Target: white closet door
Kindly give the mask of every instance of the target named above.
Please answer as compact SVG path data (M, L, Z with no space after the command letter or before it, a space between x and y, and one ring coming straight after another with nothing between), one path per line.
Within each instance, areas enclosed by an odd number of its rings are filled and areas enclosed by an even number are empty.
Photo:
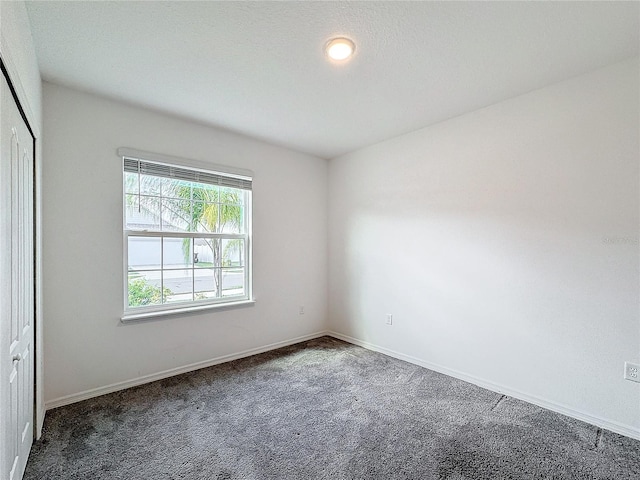
M21 480L33 440L34 370L34 233L33 138L17 107L5 77L2 74L0 121L0 289L1 296L0 317L0 479Z

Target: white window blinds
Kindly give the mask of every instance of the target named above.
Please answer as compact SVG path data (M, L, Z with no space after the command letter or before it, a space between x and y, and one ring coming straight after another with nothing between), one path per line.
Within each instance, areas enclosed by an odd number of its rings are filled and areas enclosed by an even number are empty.
M236 188L246 190L252 190L252 178L233 174L208 171L156 162L140 159L128 157L124 157L124 171L144 175L169 178L207 184Z

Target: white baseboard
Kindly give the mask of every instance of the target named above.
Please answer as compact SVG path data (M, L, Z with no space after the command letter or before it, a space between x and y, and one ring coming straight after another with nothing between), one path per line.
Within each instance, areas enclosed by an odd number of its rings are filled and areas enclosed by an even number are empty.
M476 385L483 388L518 399L590 424L640 441L640 429L636 429L620 423L591 415L561 404L541 398L473 376L405 354L401 353L346 335L332 331L325 333L335 338L402 360Z
M298 343L327 335L327 331L322 331L287 340L270 344L236 353L222 356L199 362L128 380L53 399L45 403L45 410L49 410L81 401L144 384L215 365L262 353ZM42 418L44 422L44 414Z

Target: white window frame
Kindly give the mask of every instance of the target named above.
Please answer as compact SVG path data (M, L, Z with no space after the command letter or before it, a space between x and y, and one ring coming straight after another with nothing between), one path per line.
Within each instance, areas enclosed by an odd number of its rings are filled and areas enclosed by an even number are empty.
M122 197L123 205L123 272L124 313L121 318L123 322L147 319L159 316L171 315L215 309L254 305L252 282L252 191L250 186L253 178L253 171L203 163L165 155L124 148L119 148L117 152L122 161L123 185ZM244 188L245 196L244 208L245 234L238 234L137 230L127 230L126 225L126 197L124 159L146 162L173 168L185 169L210 175L217 175L230 179L239 179L248 184L250 188ZM151 238L181 238L244 239L244 294L240 295L157 305L130 307L128 299L128 278L129 270L128 247L130 237ZM165 268L161 262L160 272L164 272ZM161 241L161 256L165 243ZM192 263L191 268L195 272L195 264ZM165 285L161 281L161 289ZM221 268L218 274L223 273Z

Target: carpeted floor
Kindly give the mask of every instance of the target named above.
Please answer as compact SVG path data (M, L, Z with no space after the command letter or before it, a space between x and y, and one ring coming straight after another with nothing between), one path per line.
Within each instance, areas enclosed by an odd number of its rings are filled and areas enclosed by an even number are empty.
M640 443L572 419L393 358L326 337L59 408L47 413L43 438L34 445L24 479L157 480L180 479L209 480L254 479L474 479L640 479Z

